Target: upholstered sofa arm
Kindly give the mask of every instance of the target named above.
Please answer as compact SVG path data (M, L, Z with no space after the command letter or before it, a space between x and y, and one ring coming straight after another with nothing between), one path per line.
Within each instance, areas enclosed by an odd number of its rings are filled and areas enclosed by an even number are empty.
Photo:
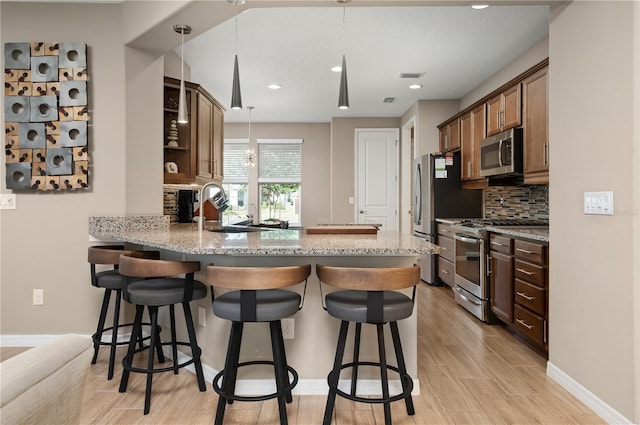
M84 390L84 385L92 354L90 338L78 335L65 335L31 349L0 363L0 424L78 424Z

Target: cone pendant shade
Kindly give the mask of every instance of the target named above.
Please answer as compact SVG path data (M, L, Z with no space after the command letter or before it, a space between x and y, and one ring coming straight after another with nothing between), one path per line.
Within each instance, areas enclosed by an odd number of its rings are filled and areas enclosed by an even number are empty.
M242 109L242 104L240 84L239 78L238 59L237 53L235 56L233 78L232 94L231 107L233 109Z
M347 80L347 76L346 59L343 53L342 62L342 67L340 83L339 100L338 105L340 109L348 109L349 107L348 89Z
M184 79L182 77L180 82L179 101L178 114L177 123L187 123L188 119L186 93Z

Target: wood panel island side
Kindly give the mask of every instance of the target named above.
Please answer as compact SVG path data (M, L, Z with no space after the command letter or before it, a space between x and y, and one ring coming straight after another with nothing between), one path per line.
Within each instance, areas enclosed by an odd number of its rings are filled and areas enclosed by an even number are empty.
M267 230L238 233L219 233L206 230L200 232L193 224L170 224L167 216L97 216L89 218L89 235L94 243L120 241L139 249L159 250L163 258L169 259L199 261L203 270L195 278L206 283L204 272L206 266L210 264L229 266L277 266L311 264L313 268L307 286L304 306L294 317L294 338L285 340L287 360L298 372L300 380L293 393L326 395L328 389L326 377L332 366L338 334L339 321L329 316L322 308L320 287L315 271L315 264L362 267L393 267L410 266L417 263L420 255L438 252L438 247L406 233L380 231L376 234L307 234L303 229ZM211 311L211 298L192 302L194 322L199 323L201 306L206 316L204 323L196 326L198 343L202 350L202 361L208 383L223 366L230 326L229 322L216 318ZM263 324L252 324L245 327L241 359L271 359L271 352L268 328ZM399 323L408 372L414 379L414 392L420 391L417 376L417 313L414 308L414 315ZM269 384L272 371L252 368L239 372L238 393L254 393L262 391ZM378 356L374 326L363 326L361 361L376 361ZM380 394L378 372L365 367L359 375L359 392L366 394ZM161 310L161 324L168 325L168 313ZM392 347L387 354L389 359L395 359ZM396 376L389 376L398 387L399 381ZM323 284L322 294L332 290ZM292 288L302 293L304 285ZM346 354L353 351L348 344ZM132 308L128 308L126 313L131 314Z

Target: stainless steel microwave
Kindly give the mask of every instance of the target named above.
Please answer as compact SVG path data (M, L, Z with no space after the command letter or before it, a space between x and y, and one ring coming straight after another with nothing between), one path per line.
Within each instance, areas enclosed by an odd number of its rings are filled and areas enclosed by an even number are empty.
M514 175L522 173L523 152L522 149L522 128L514 128L489 137L480 142L480 175L484 177L503 175Z

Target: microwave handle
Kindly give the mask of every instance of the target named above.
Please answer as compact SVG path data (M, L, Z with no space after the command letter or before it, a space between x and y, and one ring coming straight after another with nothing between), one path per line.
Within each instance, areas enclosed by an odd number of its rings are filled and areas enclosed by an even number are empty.
M502 167L503 165L502 159L502 155L503 139L500 139L498 149L498 158L499 166Z

